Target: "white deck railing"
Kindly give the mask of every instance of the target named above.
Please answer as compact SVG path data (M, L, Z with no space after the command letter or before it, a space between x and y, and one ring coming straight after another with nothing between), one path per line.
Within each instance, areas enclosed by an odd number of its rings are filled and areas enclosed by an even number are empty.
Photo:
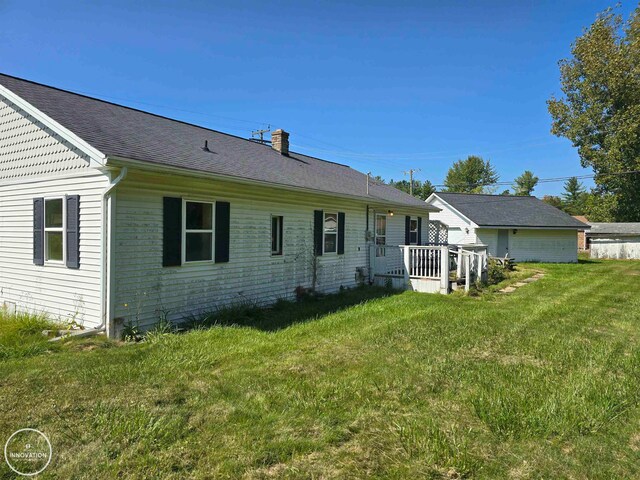
M455 281L464 279L465 290L469 290L471 284L477 279L483 277L487 270L487 247L483 245L467 245L455 247L443 245L416 246L412 245L389 246L385 245L370 245L370 269L371 279L380 278L391 278L395 282L401 282L401 284L419 291L439 291L446 294L450 289L450 271L455 272Z
M424 281L430 284L428 291L438 291L447 292L449 287L449 250L447 246L415 246L411 245L391 246L378 246L372 245L370 251L370 265L372 277L376 277L402 279L405 285L414 286L420 283L420 287L414 288L419 290L426 287Z
M442 251L448 247L432 246L401 246L401 248L406 255L408 252L408 261L409 277L435 279L440 279L442 276L444 264L448 262L448 254L444 261Z
M404 277L405 274L402 250L399 246L392 246L382 245L378 246L372 245L370 249L370 256L371 270L373 275L388 277Z

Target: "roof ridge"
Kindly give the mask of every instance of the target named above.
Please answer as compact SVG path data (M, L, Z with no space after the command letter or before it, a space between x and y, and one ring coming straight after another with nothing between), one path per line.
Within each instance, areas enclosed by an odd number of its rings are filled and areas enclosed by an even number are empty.
M42 87L73 95L87 99L118 107L170 121L212 132L245 141L253 144L267 146L261 143L243 137L218 130L193 123L144 110L84 94L27 79L0 72L0 76L3 76ZM305 153L291 151L291 153L308 157L320 161L343 166L352 169L349 165L304 154Z
M531 195L516 195L508 194L510 195L494 194L481 193L461 192L455 192L437 191L433 193L440 194L460 195L475 196L501 197L510 198L534 198L538 199L538 197Z

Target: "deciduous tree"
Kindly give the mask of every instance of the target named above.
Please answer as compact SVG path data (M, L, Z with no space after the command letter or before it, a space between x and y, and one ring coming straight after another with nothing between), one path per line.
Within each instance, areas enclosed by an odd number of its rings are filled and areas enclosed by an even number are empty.
M626 173L640 170L640 59L640 5L627 21L610 9L599 15L594 23L572 44L571 57L560 61L560 69L562 97L552 97L548 102L548 108L553 120L551 133L568 138L578 150L583 167L590 167L594 170L596 187L593 193L604 199L600 209L610 209L602 216L621 221L640 221L640 174Z
M488 191L490 187L498 181L499 177L494 167L491 165L489 160L485 160L481 157L472 155L463 160L456 161L449 170L444 182L447 192L480 193Z

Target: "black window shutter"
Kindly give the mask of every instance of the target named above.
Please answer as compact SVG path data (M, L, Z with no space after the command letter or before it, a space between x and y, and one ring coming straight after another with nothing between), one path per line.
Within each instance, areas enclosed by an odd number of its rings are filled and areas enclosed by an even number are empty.
M323 252L323 210L314 210L314 252L316 256L321 256Z
M215 205L215 262L218 263L229 262L230 235L230 203L217 201Z
M417 243L418 245L422 245L422 217L418 217L418 221L417 219L418 224L417 239Z
M66 197L66 263L67 268L78 269L80 266L80 254L79 250L80 244L80 197L77 195L71 195Z
M182 198L176 197L163 197L163 266L177 266L181 265L182 253Z
M345 213L339 211L338 216L338 223L337 246L337 254L344 254L344 250L345 218Z
M410 223L411 217L406 215L405 220L405 245L409 245L411 243L410 240Z
M44 265L44 198L33 198L33 263L36 265Z

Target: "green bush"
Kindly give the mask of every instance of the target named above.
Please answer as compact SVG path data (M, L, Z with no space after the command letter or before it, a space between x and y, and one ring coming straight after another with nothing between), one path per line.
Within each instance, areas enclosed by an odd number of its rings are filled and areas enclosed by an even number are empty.
M496 284L506 279L507 275L505 266L493 259L489 259L488 266L487 279L487 283L490 285Z

